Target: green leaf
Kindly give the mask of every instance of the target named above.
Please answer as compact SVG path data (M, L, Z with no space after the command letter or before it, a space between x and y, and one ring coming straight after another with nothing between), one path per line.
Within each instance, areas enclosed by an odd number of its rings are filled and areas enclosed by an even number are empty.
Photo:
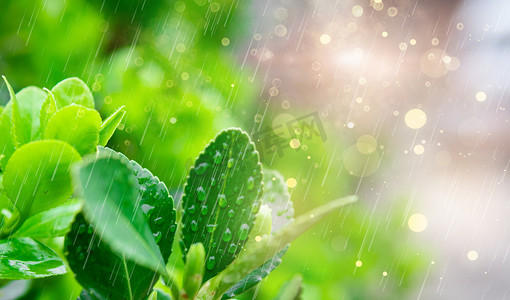
M206 269L204 275L205 282L223 270L233 261L244 245L253 226L256 214L260 206L260 198L262 187L262 175L259 155L249 137L245 132L239 129L230 129L220 133L206 148L199 156L190 172L185 188L185 193L182 199L183 210L182 227L182 243L183 253L187 253L190 246L195 243L201 242L206 250Z
M13 280L22 279L40 278L45 277L63 274L67 272L66 268L59 256L54 251L42 244L30 238L12 238L14 239L0 240L0 278Z
M2 120L5 124L5 129L9 128L10 135L14 146L19 147L31 141L38 139L40 136L39 112L46 97L44 91L37 87L31 86L24 88L15 95L12 88L4 75L4 79L10 94L11 100L7 105L2 115L5 114L9 116L10 120Z
M76 215L81 209L81 202L74 200L49 210L40 212L41 213L36 214L24 221L20 228L16 230L12 236L15 237L49 238L63 236L68 232L73 221Z
M117 128L120 124L123 119L124 115L126 114L125 107L126 106L121 106L123 107L120 107L105 120L102 123L99 135L99 145L101 146L105 146L112 136Z
M41 139L42 139L46 138L44 134L46 129L47 124L51 117L56 113L58 109L57 106L56 101L52 92L45 88L42 90L46 91L47 95L47 96L43 104L39 115L41 132Z
M289 281L284 284L281 289L275 300L297 300L301 299L302 285L303 279L301 275L297 274Z
M281 264L282 258L287 251L289 246L286 246L279 252L274 256L263 264L263 265L256 269L236 283L223 295L222 299L230 299L235 297L243 293L256 285L260 282L266 277L277 267Z
M162 270L171 253L174 235L177 227L175 223L176 217L173 201L164 184L147 170L140 167L136 162L130 161L123 155L107 148L98 147L98 153L95 159L89 158L80 168L75 170L75 177L80 193L85 201L84 211L86 218L79 213L65 240L66 254L70 265L81 285L94 294L105 298L124 299L139 299L147 296L158 279L158 275L152 270ZM116 280L111 280L112 269L116 272Z
M192 245L186 256L186 264L184 272L183 283L183 298L187 299L189 298L193 299L200 288L202 284L204 268L205 268L205 249L201 243L197 243Z
M44 134L46 139L56 139L64 141L68 143L76 149L82 156L89 153L95 152L99 141L99 133L101 125L101 118L99 114L96 110L87 108L79 105L72 104L61 109L52 116L48 123Z
M76 77L68 78L60 82L55 86L51 90L55 97L56 102L59 109L60 109L73 103L89 108L94 109L94 101L93 96L88 86L80 79Z
M294 211L288 188L282 175L275 170L263 169L264 190L262 198L263 205L256 219L256 223L258 223L260 218L266 217L261 214L262 208L266 205L271 208L270 224L272 222L270 231L274 233L278 231L286 225L293 221ZM222 299L229 299L241 294L253 287L260 282L266 277L277 267L281 264L282 259L288 248L288 246L268 260L261 266L242 279L226 292ZM250 248L251 244L257 243L252 237L257 229L257 224L255 228L250 234L249 241L245 247ZM256 233L261 236L265 233ZM240 257L246 253L241 252ZM259 225L262 227L265 225Z
M78 161L82 158L75 149L65 142L54 140L46 140L28 143L17 150L10 159L6 167L3 179L3 185L5 192L8 197L14 204L20 213L21 217L21 221L32 215L49 209L65 202L73 193L71 182L70 167L74 162Z
M328 214L343 206L355 202L358 196L349 196L344 198L338 199L322 206L314 209L309 214L298 217L295 221L279 230L276 234L263 236L257 244L257 245L246 249L244 253L236 259L235 263L230 265L221 273L203 286L198 295L198 299L220 299L224 293L232 287L243 278L262 265L266 262L268 258L272 257L282 250L288 244Z
M5 108L0 116L0 169L5 170L7 162L13 153L14 153L15 149L12 139L11 132L11 105Z

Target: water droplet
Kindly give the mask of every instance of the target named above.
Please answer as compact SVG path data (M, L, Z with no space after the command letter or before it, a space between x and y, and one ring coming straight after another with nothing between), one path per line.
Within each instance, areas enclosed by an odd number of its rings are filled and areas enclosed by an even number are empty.
M216 179L215 178L211 178L211 186L215 186L216 184Z
M228 149L228 144L227 143L223 143L223 147L224 149Z
M175 224L170 226L170 231L172 232L176 232L177 227Z
M222 238L223 240L223 241L227 242L231 240L232 239L232 235L231 231L227 228L224 233Z
M196 210L196 209L195 205L191 205L187 210L188 213L191 214L195 214Z
M147 204L142 204L141 208L142 208L143 213L146 215L150 215L150 214L154 208L154 206Z
M88 234L92 234L94 230L92 225L89 225L87 231Z
M85 258L85 253L84 252L80 252L78 255L78 259L80 260L84 260Z
M218 151L216 151L216 153L213 158L214 163L217 164L221 163L221 162L223 158L222 154Z
M234 210L229 210L228 214L227 214L229 218L232 218L233 217L235 213Z
M217 226L217 224L207 224L206 227L207 232L212 233L215 229Z
M192 231L195 232L198 230L198 223L194 220L192 221L190 226Z
M253 190L255 185L255 181L253 177L250 176L247 181L247 189L251 191L252 190Z
M238 205L241 205L244 201L245 197L244 199L244 195L243 197L242 195L238 197L236 201L237 206Z
M247 239L249 232L249 228L248 224L242 224L240 228L240 240L244 240L243 241Z
M164 220L162 217L157 217L159 218L154 219L154 221L153 221L155 225L159 225L163 224Z
M234 160L235 159L231 158L228 160L227 167L228 168L232 168L234 164Z
M204 201L205 197L206 197L206 193L203 187L201 186L197 188L197 192L198 200L200 201Z
M237 247L238 246L234 243L231 243L228 249L229 254L230 253L234 253Z
M260 208L260 204L259 202L255 202L253 205L252 209L252 213L255 214L257 214Z
M216 261L214 256L210 256L212 257L209 257L206 264L206 268L209 270L213 270L216 264Z
M202 163L198 165L195 169L196 174L199 175L203 175L207 169L209 165L208 163Z
M218 203L220 208L222 208L226 207L228 203L227 202L226 196L224 194L220 194L219 196L218 194Z
M208 207L205 205L201 207L201 213L202 215L206 215L208 212Z
M154 238L157 244L158 243L161 241L162 237L162 236L161 232L158 231L157 233L153 233Z

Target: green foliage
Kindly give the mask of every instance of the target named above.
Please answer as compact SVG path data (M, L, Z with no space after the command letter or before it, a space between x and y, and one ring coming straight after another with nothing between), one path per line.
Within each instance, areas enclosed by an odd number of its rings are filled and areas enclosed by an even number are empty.
M183 250L185 254L193 243L201 242L206 250L206 269L204 275L204 281L208 280L217 274L233 261L244 245L253 226L255 215L260 207L260 197L262 189L262 174L257 152L246 133L237 129L231 129L222 132L210 143L196 161L195 166L191 171L185 187L185 193L182 200L183 209L182 232Z
M124 106L121 106L106 119L101 125L99 135L99 146L105 146L110 139L117 128L120 124L122 120L126 113Z
M66 142L75 148L82 156L95 151L99 141L99 136L101 125L101 118L99 114L96 110L79 105L72 104L57 111L49 120L45 129L45 133L44 135L46 139L57 139Z
M30 238L11 238L13 239L0 240L0 253L3 253L0 257L0 278L5 279L22 279L39 278L63 274L66 273L66 269L61 259L54 251L42 244Z
M75 217L81 209L81 202L74 200L70 200L64 204L51 209L40 212L32 216L23 222L23 223L12 236L13 237L51 238L63 236L68 232L71 224L74 220Z
M8 162L5 171L3 181L3 187L7 196L15 205L21 216L21 220L24 220L30 216L56 206L65 202L73 193L69 170L72 163L80 160L80 156L77 151L67 143L55 140L43 140L29 143L16 150ZM33 178L38 180L26 180L29 178Z
M88 86L79 78L73 77L64 80L60 82L52 88L51 92L54 94L58 108L61 109L69 105L74 104L80 105L89 108L94 109L94 99L92 94Z
M107 148L99 148L98 157L90 157L88 164L81 166L76 175L85 204L84 215L79 214L65 240L67 256L71 269L75 271L78 281L88 290L88 294L102 298L119 298L140 299L149 294L159 276L150 268L159 270L159 259L146 264L147 257L155 256L148 251L161 251L161 260L166 262L171 254L173 239L176 228L176 214L173 208L173 201L164 185L147 170L142 168L134 161L130 161L123 155ZM109 279L111 271L118 269L119 273L114 281ZM148 249L137 249L145 242ZM84 183L79 181L83 178L86 182L89 177L95 179ZM149 228L148 234L139 229ZM127 253L124 248L138 253ZM124 231L131 228L132 233ZM151 250L152 243L157 246ZM117 211L125 214L120 216Z
M117 158L101 155L97 157L89 157L80 167L75 167L73 175L79 197L84 200L84 214L100 235L100 239L104 241L115 251L122 254L123 258L135 261L139 264L153 269L162 273L166 273L162 256L144 216L142 211L135 206L135 200L138 195L138 188L137 179L129 165ZM70 258L74 259L74 254Z
M205 251L204 246L200 243L191 245L190 249L186 255L186 265L184 273L183 288L183 293L180 295L185 298L189 298L193 299L200 288L202 284L204 271L205 267Z

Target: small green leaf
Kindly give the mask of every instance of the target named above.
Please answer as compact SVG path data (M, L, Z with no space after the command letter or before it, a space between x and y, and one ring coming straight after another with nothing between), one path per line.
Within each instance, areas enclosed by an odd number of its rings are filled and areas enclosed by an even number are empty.
M123 107L120 107L105 120L102 123L99 135L99 145L101 146L105 146L112 136L117 128L120 124L123 119L124 115L126 114L125 107L126 106L121 106Z
M255 235L262 236L267 233L267 229L257 227L267 227L268 225L263 225L269 218L269 231L273 233L277 232L286 225L293 221L294 209L287 186L283 177L276 170L263 169L264 190L262 200L263 204L257 216L256 222L254 230L250 234L249 241L244 248L250 248L252 244L256 244ZM226 292L222 299L232 298L243 293L257 284L277 267L281 264L282 259L288 248L288 246L268 260L261 266L242 279ZM270 208L269 215L267 218L263 213L263 209L266 205ZM241 252L240 256L244 255L247 252ZM256 224L263 223L260 225Z
M68 232L73 221L76 215L81 209L81 202L74 200L46 211L36 214L24 221L20 228L16 230L12 236L15 237L50 238L63 236Z
M153 270L166 273L164 265L171 253L176 227L175 221L176 217L172 199L169 195L165 185L147 170L140 167L136 162L130 161L124 156L110 149L99 147L96 157L88 157L83 165L73 171L79 194L85 200L84 209L85 218L82 214L78 214L65 240L66 254L71 268L76 274L77 280L90 292L105 298L138 299L147 296L158 279L157 275ZM110 280L111 270L117 270L116 280Z
M20 90L16 95L5 77L3 76L10 94L11 100L7 105L2 115L8 116L9 120L3 120L5 128L4 130L8 128L12 141L12 143L16 148L40 137L40 133L39 112L46 97L44 91L39 88L31 86Z
M183 210L182 227L182 243L183 253L187 253L190 246L200 241L206 249L206 269L204 275L204 281L208 280L226 268L235 258L246 242L249 234L252 229L256 214L260 206L260 197L262 189L262 175L259 155L249 137L245 132L239 129L230 129L220 133L206 148L196 161L195 166L190 172L185 188L185 193L182 199Z
M46 140L28 143L17 150L10 159L5 170L3 181L3 185L5 192L8 197L14 204L20 213L21 217L21 221L35 214L49 209L65 202L73 193L71 182L70 167L74 162L78 161L82 158L75 149L65 142L53 140Z
M55 139L65 141L75 148L82 156L89 153L95 152L99 141L99 133L101 125L101 118L99 114L96 110L87 108L79 105L72 104L61 109L52 116L47 125L44 136L48 139Z
M204 268L205 268L205 249L201 243L197 243L192 245L186 256L186 264L184 272L183 283L183 299L193 299L200 288L202 284Z
M301 275L297 274L289 281L284 284L280 290L280 291L275 300L297 300L301 299L302 285L303 279Z
M46 127L48 122L51 118L57 111L58 110L57 106L56 101L53 94L49 89L43 88L44 92L45 90L47 94L47 96L43 104L39 115L41 132L41 139L45 139L44 132L45 134Z
M0 116L0 169L5 170L7 162L15 150L11 133L11 106L5 108Z
M73 103L89 108L94 109L94 101L93 96L88 86L80 79L76 77L68 78L60 82L55 86L51 90L55 97L56 102L59 109L60 109Z
M67 272L66 268L59 256L54 251L42 244L30 238L12 238L14 239L0 240L0 279L9 279L13 280L22 279L40 278L45 277L63 274Z
M288 244L328 214L343 206L357 201L357 196L349 196L344 198L338 199L313 210L308 214L298 217L295 221L284 227L275 234L263 236L255 246L246 249L245 252L236 259L235 263L230 265L221 273L203 286L198 295L198 299L220 299L224 293L232 287L243 278L265 263L268 258L272 257L282 250Z

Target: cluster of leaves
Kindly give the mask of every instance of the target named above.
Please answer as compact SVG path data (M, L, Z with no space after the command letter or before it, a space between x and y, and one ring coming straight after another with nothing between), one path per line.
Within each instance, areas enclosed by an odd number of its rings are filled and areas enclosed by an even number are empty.
M289 243L328 213L355 200L353 196L334 201L294 220L292 203L282 176L275 171L262 169L258 153L248 135L240 129L233 128L220 132L200 155L189 173L182 197L179 222L173 200L166 186L148 170L114 150L104 147L125 115L122 107L104 121L94 109L94 101L88 87L78 78L70 78L59 83L51 90L28 87L15 94L8 84L11 100L3 110L0 124L1 134L1 205L0 279L28 279L64 274L68 269L64 261L42 240L65 236L65 260L83 289L80 299L144 299L148 297L179 299L218 299L235 297L254 286L279 265ZM178 282L168 263L175 236L181 237L179 243L186 264L182 281Z

